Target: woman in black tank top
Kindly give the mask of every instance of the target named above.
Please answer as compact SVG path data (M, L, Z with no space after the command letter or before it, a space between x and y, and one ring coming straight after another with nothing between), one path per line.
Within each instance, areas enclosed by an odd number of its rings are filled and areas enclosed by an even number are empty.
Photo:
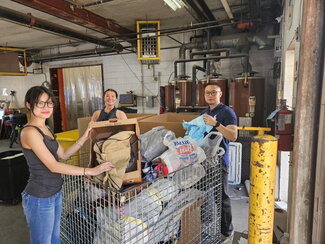
M122 111L115 108L115 104L117 100L118 96L117 92L115 90L111 89L107 89L104 93L104 99L105 107L104 109L95 111L92 117L91 121L105 121L111 119L117 118L118 119L127 119L127 118L126 114Z
M77 175L85 175L94 176L110 170L114 167L111 163L107 162L94 168L84 168L66 164L59 162L59 158L63 159L67 159L80 148L89 137L90 128L87 129L83 136L78 139L69 149L65 150L60 146L50 128L46 126L45 121L52 115L55 104L53 95L47 88L40 86L35 86L28 90L25 97L25 104L30 113L30 119L28 123L21 131L20 140L23 152L29 166L30 176L28 183L25 189L22 193L22 203L27 221L30 231L30 243L51 244L56 244L60 243L60 224L62 201L61 187L63 182L60 174Z

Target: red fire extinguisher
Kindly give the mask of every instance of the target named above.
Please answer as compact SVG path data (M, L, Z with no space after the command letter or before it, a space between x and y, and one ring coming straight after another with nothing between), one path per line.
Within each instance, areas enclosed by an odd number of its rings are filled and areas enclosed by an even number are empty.
M293 149L293 136L294 132L293 117L293 111L289 110L286 104L286 99L281 99L280 102L280 109L278 113L277 112L276 127L275 133L278 140L278 150L281 151L292 151Z

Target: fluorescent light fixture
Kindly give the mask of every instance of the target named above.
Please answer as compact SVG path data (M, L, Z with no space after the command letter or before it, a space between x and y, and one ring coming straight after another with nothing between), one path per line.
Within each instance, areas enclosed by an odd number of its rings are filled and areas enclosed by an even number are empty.
M184 4L182 0L164 0L164 1L169 7L175 11L179 8L181 8L185 5Z

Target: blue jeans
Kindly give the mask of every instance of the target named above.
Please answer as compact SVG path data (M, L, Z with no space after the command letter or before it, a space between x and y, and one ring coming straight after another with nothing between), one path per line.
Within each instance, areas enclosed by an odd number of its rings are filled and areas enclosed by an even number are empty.
M22 192L22 202L24 213L26 217L30 232L30 244L60 244L60 222L62 206L62 195L61 191L50 197L46 198L41 198L35 197L26 193L27 192Z

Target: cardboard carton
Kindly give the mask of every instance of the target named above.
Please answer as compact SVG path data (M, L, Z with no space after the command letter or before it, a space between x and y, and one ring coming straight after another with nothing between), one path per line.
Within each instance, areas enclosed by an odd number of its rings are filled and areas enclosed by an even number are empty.
M202 199L199 199L190 206L185 209L182 214L181 225L181 233L180 238L177 242L177 244L186 244L188 243L197 244L201 243L201 207L204 203L204 199L200 198Z
M79 135L82 136L86 130L90 121L91 121L91 117L90 116L86 117L78 118L77 122L78 126ZM127 117L130 118L134 118L138 120L138 121L155 115L157 114L136 113L126 113ZM84 156L85 154L89 153L89 150L90 146L89 141L88 141L84 143L83 147L81 147L80 152L80 154ZM87 167L88 163L85 162L85 160L81 160L80 162L80 166L85 167Z
M92 166L97 165L96 156L94 150L93 152L93 147L94 143L100 139L106 138L110 136L114 132L119 130L128 131L135 131L135 137L131 143L138 139L139 135L139 128L138 123L136 119L126 119L124 120L111 120L107 121L95 122L90 125L92 129L90 137L90 148L89 150L90 154L90 158L89 165ZM137 151L137 159L136 170L126 173L123 179L123 184L138 183L142 182L141 171L141 163L140 144L139 140L133 144L133 149Z
M161 114L143 119L139 121L140 133L143 134L148 131L157 126L163 126L167 129L171 130L175 133L176 137L183 137L185 134L185 130L182 125L184 121L188 122L194 119L199 116L201 115L197 114L193 114L171 113L167 113L165 114Z
M140 120L150 117L157 115L158 114L142 113L126 113L126 115L128 119L135 118L139 121Z
M78 118L77 121L79 134L80 138L84 133L86 130L91 119L91 117L84 117L82 118ZM80 158L84 159L89 157L87 156L89 153L90 144L88 139L81 148L80 147L79 154ZM86 160L80 160L80 166L83 167L87 167L89 162Z

